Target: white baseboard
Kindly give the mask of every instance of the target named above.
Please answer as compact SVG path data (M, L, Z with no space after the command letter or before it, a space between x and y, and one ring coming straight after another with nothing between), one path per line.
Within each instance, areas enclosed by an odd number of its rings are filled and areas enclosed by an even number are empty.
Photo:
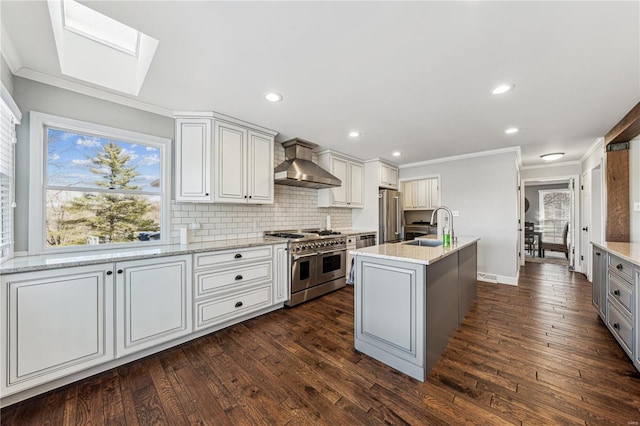
M480 281L498 284L517 285L518 281L518 277L505 276L481 272L477 272L477 280Z

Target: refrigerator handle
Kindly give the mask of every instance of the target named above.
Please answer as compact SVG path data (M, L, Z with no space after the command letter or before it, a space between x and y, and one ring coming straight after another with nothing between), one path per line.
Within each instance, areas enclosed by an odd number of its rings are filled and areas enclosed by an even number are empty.
M401 220L400 213L399 196L395 196L396 206L396 212L397 226L396 230L395 235L399 235L401 230Z

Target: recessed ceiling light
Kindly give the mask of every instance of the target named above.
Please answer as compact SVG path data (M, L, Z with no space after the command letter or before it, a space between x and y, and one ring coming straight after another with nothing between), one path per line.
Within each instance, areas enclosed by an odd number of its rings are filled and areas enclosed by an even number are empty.
M354 138L356 138L360 136L361 135L360 132L356 131L352 131L350 132L349 133L349 137Z
M565 153L550 153L548 154L544 154L539 157L545 161L553 161L558 159L565 155L563 154Z
M266 99L271 102L278 102L282 100L283 98L281 94L273 92L271 92L264 95L265 99Z
M391 154L395 157L398 157L402 155L403 154L399 151L395 151Z
M518 132L519 132L519 128L515 127L509 127L511 128L507 128L505 131L506 134L514 134Z
M515 86L514 84L504 84L496 87L492 90L492 94L497 95L503 94L512 90Z

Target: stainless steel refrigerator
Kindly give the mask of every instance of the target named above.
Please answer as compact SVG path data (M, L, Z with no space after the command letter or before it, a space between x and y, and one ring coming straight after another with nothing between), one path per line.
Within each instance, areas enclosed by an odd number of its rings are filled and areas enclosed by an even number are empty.
M378 236L379 244L402 241L404 238L404 221L402 193L394 190L383 189L379 191L379 229Z

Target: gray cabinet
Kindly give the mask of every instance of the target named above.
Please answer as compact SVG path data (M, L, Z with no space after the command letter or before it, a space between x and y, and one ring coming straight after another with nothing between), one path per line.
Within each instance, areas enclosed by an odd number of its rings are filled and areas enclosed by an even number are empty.
M596 309L598 314L602 318L603 322L606 318L606 299L607 289L606 285L607 281L606 254L602 249L594 246L593 249L593 263L592 286L592 303Z
M608 273L606 300L606 322L607 326L625 352L633 359L634 357L632 349L634 348L633 341L634 330L633 323L633 313L634 295L632 279L634 272L634 266L629 262L619 257L609 253L607 257Z

